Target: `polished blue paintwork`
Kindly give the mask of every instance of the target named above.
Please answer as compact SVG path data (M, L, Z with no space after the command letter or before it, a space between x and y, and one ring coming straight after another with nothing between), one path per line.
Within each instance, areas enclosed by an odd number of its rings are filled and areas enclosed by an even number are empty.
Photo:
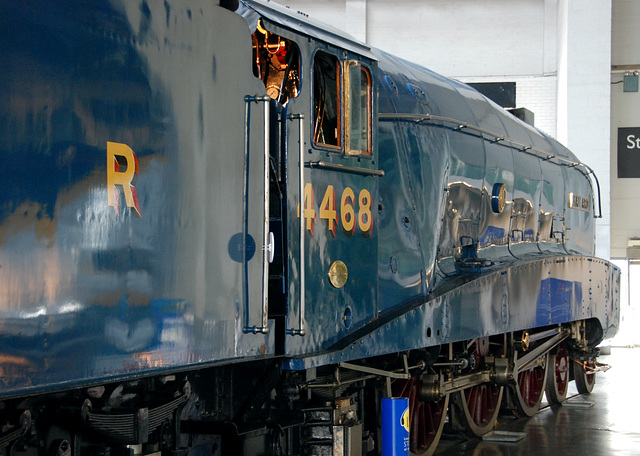
M325 353L291 359L286 367L297 370L407 350L504 333L519 328L545 327L583 319L599 321L603 330L601 337L610 338L617 332L620 318L619 300L620 292L619 270L612 264L596 258L580 256L565 256L532 261L525 261L478 276L460 277L448 287L435 292L424 302L409 303L387 318L381 318L343 344L337 344Z
M374 49L378 65L379 121L377 158L385 175L379 182L378 311L369 322L333 345L314 340L309 345L312 356L297 356L287 364L293 370L477 337L594 318L608 337L617 331L619 290L619 270L608 263L593 259L594 215L593 188L586 169L574 166L578 159L556 141L516 119L468 87ZM416 123L416 115L444 116L543 151L537 155L458 128L456 124L438 121ZM491 191L495 184L505 184L507 192L505 208L498 214L491 209ZM581 211L568 206L570 192L589 199L589 211ZM592 282L596 276L608 291L595 300ZM467 282L483 291L464 294L458 286ZM584 267L594 260L605 265L596 272ZM506 274L511 278L503 283L483 277L499 277ZM476 245L469 254L463 247L466 241ZM582 256L566 261L566 253ZM523 273L520 264L535 272ZM555 155L563 160L548 160ZM566 287L571 292L558 293Z
M109 1L10 2L0 1L0 350L0 395L5 397L260 358L280 357L287 368L300 369L495 334L588 319L597 322L605 338L616 332L619 316L619 271L609 263L593 258L594 208L592 184L583 167L547 158L553 154L575 163L577 158L557 142L519 121L466 86L305 21L303 16L257 1L241 2L247 20L208 1L173 2ZM320 51L362 64L372 75L372 156L351 156L313 142L313 57ZM283 107L269 100L270 140L265 146L264 84L253 75L251 34L259 17L265 29L297 44L300 58L300 93ZM279 298L263 302L265 187L265 147L283 174L276 203L283 213L271 219L283 276L273 279ZM334 233L319 212L334 194L336 208L348 188L354 192L353 211L372 214L372 230L347 233L339 222ZM305 230L303 259L300 244L300 168L313 189L314 230ZM350 276L342 289L331 285L327 272L337 259L345 263ZM116 166L108 143L124 144L136 154L136 164L121 154ZM112 185L108 177L135 169L131 183ZM503 185L507 192L503 210L497 212L491 198ZM568 207L570 192L590 203L586 211ZM305 297L304 335L300 335L301 297ZM350 167L351 171L318 166L319 162ZM115 188L119 205L109 205L109 192ZM138 203L125 200L133 184ZM503 142L477 131L488 131L513 142ZM542 151L532 155L515 142ZM264 316L270 317L266 328L259 328Z
M0 183L0 395L6 396L96 382L241 358L256 358L274 353L274 336L246 332L261 320L261 282L246 277L261 277L263 190L261 171L264 167L262 139L256 134L245 147L245 96L263 91L251 72L251 43L243 19L207 1L190 3L73 1L0 2ZM137 173L133 179L141 215L127 205L119 185L120 212L108 204L107 142L126 144L137 156ZM249 105L249 127L256 131L263 129L262 108Z

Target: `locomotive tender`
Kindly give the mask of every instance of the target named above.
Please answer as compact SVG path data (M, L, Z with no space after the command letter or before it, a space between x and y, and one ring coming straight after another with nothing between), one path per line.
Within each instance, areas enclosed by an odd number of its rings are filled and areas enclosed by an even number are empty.
M470 88L356 41L299 13L265 1L157 0L0 1L0 340L0 449L4 455L22 455L375 454L379 451L379 414L381 397L410 397L411 453L433 454L446 422L455 430L481 436L493 428L500 409L530 416L538 410L544 391L551 403L562 403L573 378L580 392L589 393L595 382L597 344L615 334L619 319L619 269L593 255L595 203L591 170L557 141L523 123Z

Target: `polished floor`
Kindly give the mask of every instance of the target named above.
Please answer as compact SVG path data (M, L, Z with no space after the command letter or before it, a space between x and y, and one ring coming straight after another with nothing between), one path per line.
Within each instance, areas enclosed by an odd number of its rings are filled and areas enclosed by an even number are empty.
M519 456L540 455L587 456L640 455L640 348L622 348L612 347L610 355L600 356L597 361L612 366L607 372L598 372L593 392L589 395L578 395L572 381L568 395L569 399L564 406L548 407L545 403L539 413L532 418L524 419L501 418L498 430L527 434L521 440L512 443L484 441L480 439L463 441L451 436L444 436L436 456Z

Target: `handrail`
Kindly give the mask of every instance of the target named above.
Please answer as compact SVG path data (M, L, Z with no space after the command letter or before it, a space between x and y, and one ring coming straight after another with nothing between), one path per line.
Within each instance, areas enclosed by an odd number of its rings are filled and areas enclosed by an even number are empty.
M256 334L260 333L265 334L269 333L268 320L268 289L270 252L273 250L273 246L270 242L271 237L269 230L269 189L270 179L269 170L270 156L269 117L270 97L266 95L262 96L246 96L245 99L247 113L245 117L245 139L247 142L245 154L248 160L249 137L248 114L248 107L251 102L263 103L264 123L264 172L263 176L264 182L263 254L262 296L261 321L260 326L253 326L247 325L246 331ZM246 255L246 246L243 245L243 264L247 268ZM245 183L247 178L245 168Z
M290 120L299 120L299 193L300 209L299 256L300 299L299 322L297 329L293 328L287 329L287 334L294 335L304 336L306 334L305 315L306 306L305 297L305 290L306 286L305 275L305 234L305 212L304 189L305 185L304 178L304 169L305 165L304 158L304 114L290 114L286 117Z
M381 177L385 175L385 171L381 170L370 169L361 167L357 167L340 164L321 161L314 162L309 162L310 168L318 168L330 170L337 171L347 172L357 174L374 176Z
M557 160L559 166L580 167L584 168L585 175L592 175L596 185L598 200L598 214L594 214L594 218L602 218L601 195L599 181L593 169L584 163L573 161L563 157L553 154L529 144L522 143L471 124L453 118L428 114L383 113L380 113L377 118L381 121L386 121L401 120L412 121L418 124L424 124L427 122L440 122L449 123L456 126L452 130L459 131L467 129L473 132L478 133L481 138L492 143L498 143L536 157L544 161Z

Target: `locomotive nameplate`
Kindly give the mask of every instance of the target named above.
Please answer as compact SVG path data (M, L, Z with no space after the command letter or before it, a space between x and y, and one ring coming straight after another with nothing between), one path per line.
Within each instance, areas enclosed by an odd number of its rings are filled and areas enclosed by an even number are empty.
M569 195L569 208L580 210L588 212L590 211L590 202L589 198L581 196L571 192Z

